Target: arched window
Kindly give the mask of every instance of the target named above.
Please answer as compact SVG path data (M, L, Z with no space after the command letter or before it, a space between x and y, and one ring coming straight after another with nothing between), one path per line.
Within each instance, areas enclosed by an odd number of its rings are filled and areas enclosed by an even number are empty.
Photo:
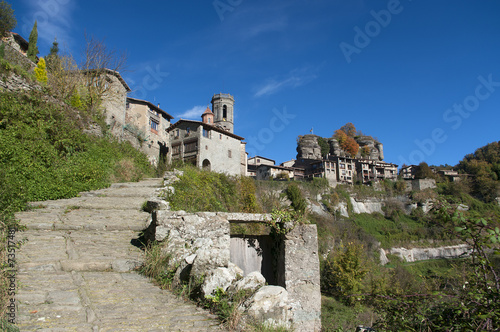
M227 118L227 107L225 104L223 107L223 119L226 120Z

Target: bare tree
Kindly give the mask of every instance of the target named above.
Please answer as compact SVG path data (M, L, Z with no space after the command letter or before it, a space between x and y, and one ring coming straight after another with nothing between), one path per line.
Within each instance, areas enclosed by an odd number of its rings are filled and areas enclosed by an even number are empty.
M49 76L48 85L54 95L63 100L68 101L71 96L78 93L78 91L82 83L82 76L75 61L71 55L57 55L50 57Z
M87 99L89 103L89 107L94 111L99 105L103 96L109 92L111 88L109 79L109 75L116 74L126 69L125 68L127 58L126 53L117 51L113 49L109 50L103 40L98 39L93 36L89 36L85 34L85 46L83 54L83 61L81 68L84 78L85 86L88 94Z

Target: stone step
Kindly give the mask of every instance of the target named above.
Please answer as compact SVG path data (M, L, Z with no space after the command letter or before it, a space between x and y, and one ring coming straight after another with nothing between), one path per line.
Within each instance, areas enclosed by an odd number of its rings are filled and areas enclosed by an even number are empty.
M45 330L50 331L211 331L220 330L214 316L178 298L169 292L154 286L144 277L135 273L95 272L44 272L37 274L19 274L19 282L24 285L24 290L18 297L19 329L23 331Z
M81 194L81 196L69 199L32 203L44 207L19 213L15 215L27 229L16 233L16 240L24 243L16 253L18 292L16 296L18 307L17 325L21 331L211 331L221 330L214 316L192 304L186 303L169 292L156 287L146 278L134 271L144 259L143 251L136 246L141 232L146 227L151 214L141 211L142 205L161 183L161 179L148 179L138 183L113 184L110 188Z
M22 212L16 214L16 218L29 229L36 230L59 230L63 231L92 230L110 231L121 230L142 231L147 227L150 214L146 212L138 210L131 210L111 209L101 210L81 208L77 206L64 209L39 209Z

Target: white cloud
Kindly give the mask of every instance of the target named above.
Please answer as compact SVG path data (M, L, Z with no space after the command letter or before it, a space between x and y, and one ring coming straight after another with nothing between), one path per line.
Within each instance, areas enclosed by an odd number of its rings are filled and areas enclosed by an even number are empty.
M296 69L290 72L286 77L279 80L273 79L268 79L266 83L259 87L254 95L255 97L259 97L267 95L271 95L283 89L288 88L295 88L306 84L315 79L317 75L311 72L310 68L303 68L299 69Z
M183 113L176 116L176 118L189 119L200 121L201 120L201 116L206 109L206 106L194 106L194 107L188 110Z
M57 0L44 1L32 0L28 0L27 3L31 10L25 16L18 18L18 26L21 30L22 36L27 39L33 27L35 20L37 21L38 41L39 46L44 46L49 49L56 37L60 48L70 48L73 43L73 39L70 35L73 24L73 14L75 11L75 1ZM43 56L46 54L39 54Z

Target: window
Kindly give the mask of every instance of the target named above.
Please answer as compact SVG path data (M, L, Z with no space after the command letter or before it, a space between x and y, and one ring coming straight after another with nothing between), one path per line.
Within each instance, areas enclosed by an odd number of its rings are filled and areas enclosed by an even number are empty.
M232 154L231 150L228 150L228 157L231 158L232 158Z
M158 130L159 123L155 120L154 119L150 119L150 123L151 129L153 132L157 132Z
M186 130L186 136L189 136L190 132L190 127L187 127Z
M180 145L175 145L177 146L172 146L172 154L175 155L180 153Z
M226 120L227 116L227 107L225 104L223 107L223 120Z
M184 146L184 153L187 153L197 151L198 147L196 140L195 142L185 143Z
M176 129L174 138L179 138L180 132L180 130L178 129Z
M210 131L206 129L203 129L203 137L210 138Z

